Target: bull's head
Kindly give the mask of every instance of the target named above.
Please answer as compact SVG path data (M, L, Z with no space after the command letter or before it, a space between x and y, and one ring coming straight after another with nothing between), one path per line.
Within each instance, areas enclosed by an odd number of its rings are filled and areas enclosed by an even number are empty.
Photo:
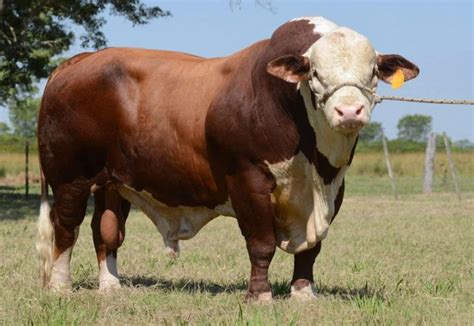
M383 55L376 52L367 38L348 28L335 26L332 30L326 33L313 44L304 55L286 55L275 59L268 63L267 72L290 83L298 83L303 95L304 89L313 93L316 100L308 103L315 103L317 112L323 117L332 129L347 135L355 135L363 126L369 122L374 103L375 90L379 79L389 84L399 68L403 73L405 81L415 78L419 72L418 67L399 55Z

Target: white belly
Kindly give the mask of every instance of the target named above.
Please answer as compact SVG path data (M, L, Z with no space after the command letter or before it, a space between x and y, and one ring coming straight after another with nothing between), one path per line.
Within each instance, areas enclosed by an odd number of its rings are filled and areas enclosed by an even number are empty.
M166 247L173 247L172 243L176 244L178 240L189 239L196 235L203 226L216 217L220 215L235 216L229 201L222 205L216 206L213 210L206 207L186 207L184 206L170 207L158 201L145 191L139 192L132 188L125 185L120 185L118 189L121 195L135 206L143 211L152 221L162 236Z
M277 186L272 198L276 208L276 228L277 245L283 250L290 253L297 253L313 247L327 236L330 222L334 215L335 209L334 202L343 179L347 167L342 168L332 183L325 185L322 179L301 152L289 160L274 164L267 164L276 178Z
M277 186L272 195L272 200L275 205L276 217L275 225L277 244L281 249L289 253L297 253L313 247L327 236L328 228L335 211L334 202L347 168L343 167L331 184L325 185L322 179L301 152L290 159L283 162L268 165L276 180ZM132 188L125 185L119 185L118 189L121 195L135 206L143 211L152 221L162 236L166 247L172 248L177 246L177 241L192 238L203 226L216 217L221 215L236 217L229 199L225 204L217 206L213 209L205 207L188 207L184 206L170 207L156 200L148 193L144 191L139 192Z

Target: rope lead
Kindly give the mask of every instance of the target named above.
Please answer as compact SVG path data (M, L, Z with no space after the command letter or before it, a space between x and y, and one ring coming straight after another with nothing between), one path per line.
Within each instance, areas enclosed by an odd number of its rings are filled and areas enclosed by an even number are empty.
M466 105L474 105L474 100L460 100L438 99L416 98L403 97L395 96L383 96L376 94L375 95L375 103L379 103L385 100L403 101L408 102L433 103L431 104L445 104Z

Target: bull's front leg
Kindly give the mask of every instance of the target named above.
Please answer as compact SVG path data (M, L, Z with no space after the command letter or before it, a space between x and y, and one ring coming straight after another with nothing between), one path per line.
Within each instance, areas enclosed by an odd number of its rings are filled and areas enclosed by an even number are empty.
M272 298L271 286L268 280L268 269L275 252L276 244L273 221L274 221L274 211L270 195L274 188L274 181L273 177L264 167L246 161L239 163L236 173L228 177L229 192L234 210L242 233L245 238L248 252L251 263L251 273L246 298L261 301L270 301Z
M321 248L321 242L318 242L315 247L296 254L294 256L294 268L293 277L291 283L291 297L300 300L311 300L316 298L316 293L314 285L313 268L314 263L317 256L320 252Z

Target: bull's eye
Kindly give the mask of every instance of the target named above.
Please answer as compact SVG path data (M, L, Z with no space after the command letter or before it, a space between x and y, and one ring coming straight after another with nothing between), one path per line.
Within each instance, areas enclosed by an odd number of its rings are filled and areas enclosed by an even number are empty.
M320 87L324 87L325 85L322 81L316 70L313 70L312 75L313 83L313 85L315 80Z
M377 66L374 66L372 74L372 79L371 81L373 85L376 85L378 81L378 71Z
M374 66L372 74L373 77L378 77L378 71L377 66Z

